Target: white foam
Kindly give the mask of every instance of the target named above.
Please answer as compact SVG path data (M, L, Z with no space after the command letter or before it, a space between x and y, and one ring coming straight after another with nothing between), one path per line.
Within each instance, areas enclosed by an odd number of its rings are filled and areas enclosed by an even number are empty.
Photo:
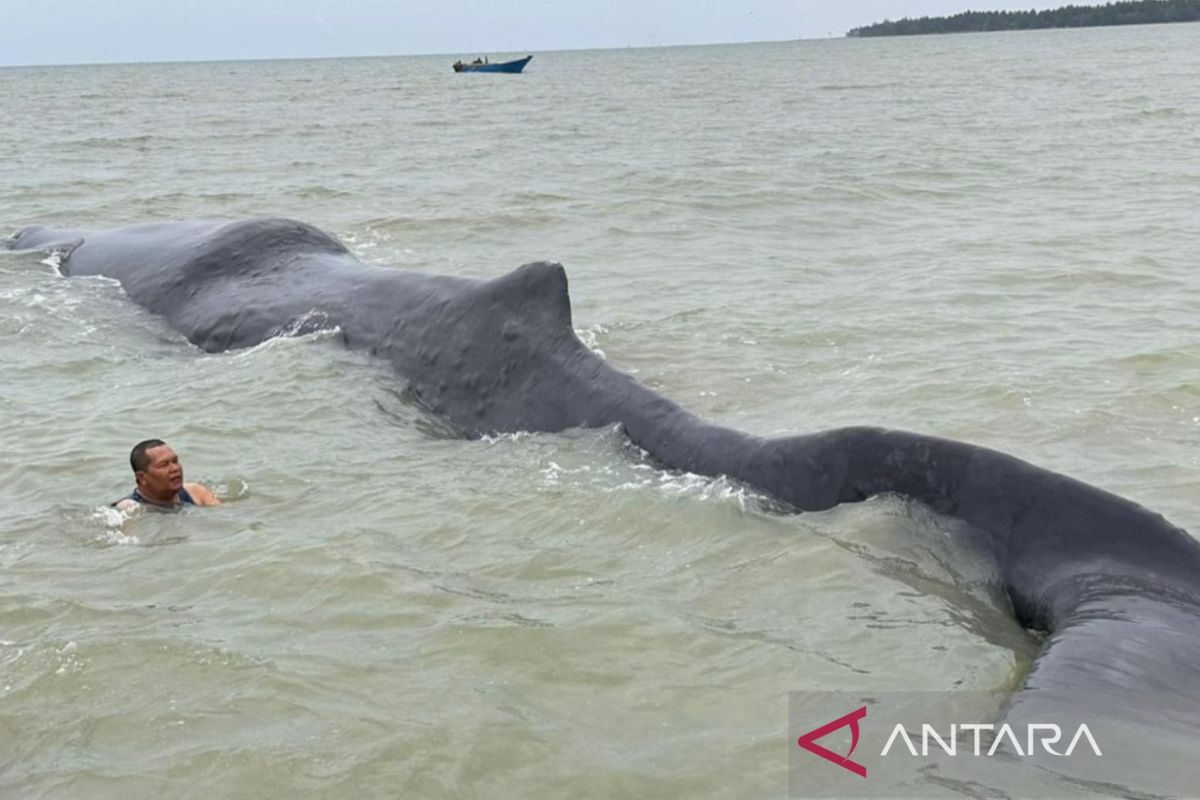
M734 502L740 510L745 511L763 500L762 495L743 485L735 482L724 476L714 478L688 472L680 473L652 469L652 474L640 480L626 482L605 490L609 492L654 490L671 497L720 502Z
M304 330L313 323L320 324L327 321L323 312L314 309L297 319L273 331L270 337L252 347L235 351L231 353L221 355L239 359L252 357L256 354L281 346L294 346L290 343L300 343L305 344L340 338L343 332L339 325L333 324L313 330Z
M72 640L65 643L62 647L57 650L57 654L60 658L59 667L55 670L55 674L61 675L71 672L77 672L83 669L86 665L87 661L77 656L78 647L75 641Z
M606 354L599 346L599 337L609 332L609 329L602 325L597 324L580 329L575 329L575 333L578 339L590 350L603 359L607 360Z
M563 467L556 462L550 461L547 467L541 470L543 477L543 486L552 487L558 486L562 475L603 474L613 474L611 469L594 469L589 465L585 465L572 469Z
M520 441L531 437L536 434L528 431L519 431L511 433L494 433L481 435L479 440L485 443L494 445L499 443Z
M124 526L144 513L140 506L126 509L122 509L110 506L101 506L93 510L92 518L105 526L105 530L96 536L96 541L106 545L135 545L140 544L140 539L135 535L125 531Z
M52 251L43 259L38 263L51 267L59 277L65 277L62 268L63 258L64 254L60 251Z

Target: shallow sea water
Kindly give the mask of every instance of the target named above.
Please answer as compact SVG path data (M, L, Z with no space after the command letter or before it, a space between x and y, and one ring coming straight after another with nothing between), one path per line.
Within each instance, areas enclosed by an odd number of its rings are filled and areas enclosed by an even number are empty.
M0 254L0 794L6 797L778 797L787 794L787 692L814 688L860 692L990 690L1019 685L1039 642L1013 619L946 522L888 497L815 515L783 516L742 486L648 466L612 430L455 440L409 403L391 371L324 334L272 341L249 351L204 355L104 279L63 280L45 254ZM110 227L143 220L288 215L334 233L365 261L486 278L539 258L561 261L569 273L576 331L614 364L708 419L766 435L865 423L906 428L991 446L1142 502L1193 533L1200 530L1200 278L1197 273L1200 26L1180 26L539 54L521 77L453 75L449 57L0 69L0 226ZM222 508L120 522L105 505L128 490L127 450L145 436L164 437L180 452L189 478L213 484L227 501ZM1038 775L1027 791L1068 794L1072 785ZM1114 794L1139 790L1136 770Z

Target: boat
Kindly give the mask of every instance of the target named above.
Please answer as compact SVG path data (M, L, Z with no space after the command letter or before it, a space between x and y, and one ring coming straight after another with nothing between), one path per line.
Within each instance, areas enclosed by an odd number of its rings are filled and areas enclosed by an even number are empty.
M490 63L485 59L476 58L473 62L465 63L460 60L453 64L454 72L481 72L504 73L520 73L532 58L532 54L520 59L504 62Z

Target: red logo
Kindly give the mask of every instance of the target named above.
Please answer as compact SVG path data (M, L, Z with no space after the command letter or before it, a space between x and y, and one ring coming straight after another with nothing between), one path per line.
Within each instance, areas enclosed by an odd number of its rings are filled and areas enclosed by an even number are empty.
M866 767L849 759L859 742L859 721L867 715L867 706L859 709L819 727L799 737L797 745L808 751L865 778L867 774ZM817 740L845 726L849 726L852 739L849 751L844 757L816 743Z

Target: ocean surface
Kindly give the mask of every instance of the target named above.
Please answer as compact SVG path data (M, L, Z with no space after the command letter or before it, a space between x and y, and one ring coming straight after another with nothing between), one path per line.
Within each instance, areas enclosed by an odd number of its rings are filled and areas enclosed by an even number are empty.
M888 497L817 514L781 515L743 486L643 464L612 430L452 440L409 404L389 368L323 334L274 340L248 351L206 355L103 279L63 279L45 254L0 254L0 790L4 798L347 798L782 797L788 793L788 692L818 688L856 692L1003 690L1019 684L1038 650L939 519ZM449 57L0 68L0 236L33 224L95 229L151 220L290 216L335 234L363 260L414 270L487 278L542 258L566 265L577 334L619 368L706 418L766 436L861 423L897 427L988 445L1133 499L1200 533L1200 25L536 54L523 76L454 75ZM191 479L211 484L227 502L219 508L123 521L106 505L131 489L128 448L151 435L171 442ZM1009 784L998 766L990 784L958 787L922 771L903 792L942 788L973 797ZM1044 796L1080 790L1048 773L1024 788ZM1113 795L1139 792L1150 763L1109 787Z

